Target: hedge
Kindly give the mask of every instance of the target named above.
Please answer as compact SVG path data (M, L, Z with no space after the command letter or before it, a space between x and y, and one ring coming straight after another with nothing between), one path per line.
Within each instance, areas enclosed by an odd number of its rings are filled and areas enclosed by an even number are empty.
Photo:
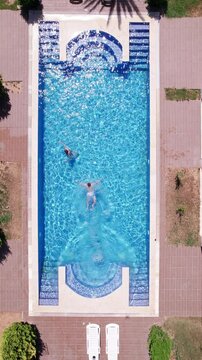
M154 325L150 328L150 332L148 338L148 344L150 360L169 360L170 358L172 347L172 341L167 334L160 326Z

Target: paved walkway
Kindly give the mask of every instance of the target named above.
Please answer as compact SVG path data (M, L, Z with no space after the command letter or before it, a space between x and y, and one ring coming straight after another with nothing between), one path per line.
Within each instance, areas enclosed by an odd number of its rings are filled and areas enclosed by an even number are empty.
M124 6L124 2L120 1L117 1L114 9L110 10L110 8L104 7L101 5L101 1L93 0L86 0L81 4L75 5L71 4L69 0L43 0L43 12L53 12L57 13L58 12L74 14L88 14L92 15L99 14L104 14L115 15L119 14L118 18L119 17L125 16L125 13L129 15L135 10L137 10L137 13L142 12L146 12L146 6L144 0L132 0L128 1L128 6Z
M28 129L27 125L28 113L28 27L25 21L21 17L19 12L5 11L0 11L0 73L4 80L18 80L22 81L22 92L19 94L9 93L12 107L8 118L0 121L0 160L22 163L22 196L23 240L14 240L8 242L12 253L7 259L7 262L1 267L0 274L0 311L22 312L27 310L28 278L27 255L27 161L27 133Z
M155 322L162 322L165 316L202 316L202 265L200 249L192 248L172 247L167 244L165 236L165 172L167 167L192 166L197 166L200 156L200 102L175 103L165 101L164 87L174 86L179 87L184 86L202 88L202 48L201 36L202 30L202 19L167 20L163 18L160 23L160 43L161 121L160 129L161 133L161 160L159 165L161 170L160 181L161 196L160 219L160 318L75 318L55 317L31 318L27 317L28 302L27 231L27 160L28 76L28 28L26 23L20 16L19 12L0 11L0 72L5 80L23 80L23 92L18 95L11 94L12 109L8 118L0 122L0 160L21 162L23 169L22 175L23 181L23 241L12 240L9 244L12 252L7 261L1 268L0 275L0 312L21 312L24 319L37 324L43 340L48 345L43 357L48 360L86 360L85 333L85 326L89 321L101 324L102 348L101 360L106 359L105 352L105 344L104 327L107 322L115 321L120 324L120 360L148 360L146 341L149 327ZM69 3L62 0L58 1L44 0L44 10L70 11ZM71 7L71 11L79 12L79 7Z
M161 174L160 179L161 185L160 225L160 315L165 316L202 316L202 283L201 279L202 269L202 256L199 248L176 247L167 245L166 239L165 228L166 217L165 210L165 176L167 168L192 167L199 167L200 159L201 134L200 113L201 101L174 102L165 100L164 88L169 87L174 87L181 88L185 87L202 89L202 44L200 40L202 29L202 22L199 18L175 20L160 19L160 105L161 161L160 165L161 169Z

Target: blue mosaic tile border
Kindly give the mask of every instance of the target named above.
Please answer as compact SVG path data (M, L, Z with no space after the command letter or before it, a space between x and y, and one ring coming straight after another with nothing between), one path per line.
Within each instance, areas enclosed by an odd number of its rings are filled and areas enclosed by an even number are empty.
M66 54L67 62L83 68L87 68L91 67L95 69L101 65L96 61L91 60L90 64L88 61L93 55L94 59L101 57L103 61L102 68L109 68L117 66L117 64L121 62L122 56L122 46L116 38L106 32L93 30L89 30L80 34L75 38L68 43L66 49Z
M115 275L112 280L105 284L101 286L97 287L93 287L87 286L78 281L74 275L71 265L67 265L66 268L66 284L74 291L78 294L85 297L92 298L97 298L105 296L111 293L122 285L122 268L120 267L117 268L117 271Z

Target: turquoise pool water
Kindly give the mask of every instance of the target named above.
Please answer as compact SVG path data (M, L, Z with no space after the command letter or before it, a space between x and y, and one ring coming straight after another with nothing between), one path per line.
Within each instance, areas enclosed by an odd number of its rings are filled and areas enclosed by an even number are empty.
M40 259L42 279L45 269L57 269L61 265L73 265L77 280L89 287L99 287L113 279L119 267L129 267L132 272L136 273L141 269L146 269L147 274L146 281L148 289L148 260L149 243L148 239L149 223L149 79L149 71L129 71L125 74L113 72L108 69L88 69L70 72L66 71L57 64L53 63L40 71L39 100L39 237ZM96 187L97 204L93 210L88 210L86 206L86 190L80 186L80 182L96 181L100 179L100 183ZM71 164L66 157L62 143L79 153L77 159ZM45 287L51 288L51 284Z
M120 264L126 266L137 266L145 259L147 251L146 239L148 230L148 160L149 156L147 115L148 109L148 77L146 72L132 72L126 79L108 71L99 72L78 72L69 77L61 76L60 71L52 69L46 72L45 80L44 123L44 196L45 220L45 248L46 258L51 262L57 261L62 264L77 263L83 264L83 271L87 273L90 281L96 271L97 282L103 276L103 272L94 267L94 257L101 256L106 266L111 263ZM101 183L97 188L97 205L93 211L86 211L86 191L80 186L79 182L93 181L101 178ZM63 150L63 146L60 141L64 142L72 149L78 151L79 155L74 164L70 164Z

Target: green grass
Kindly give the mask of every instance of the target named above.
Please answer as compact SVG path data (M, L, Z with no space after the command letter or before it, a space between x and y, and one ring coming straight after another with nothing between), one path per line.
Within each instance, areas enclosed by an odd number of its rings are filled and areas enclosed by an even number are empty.
M3 178L3 175L0 181L0 247L2 246L5 241L9 236L8 225L12 218L12 215L9 209L9 196L8 189L6 183L6 178Z
M166 16L169 17L173 18L174 17L184 17L188 15L188 14L191 9L192 8L198 5L201 1L202 0L168 0L167 5Z
M199 100L201 97L200 90L198 89L188 89L182 88L184 89L169 88L165 88L166 99L168 100L175 101L180 101Z
M202 319L200 318L195 319L193 318L184 319L170 318L165 322L164 327L173 338L174 348L175 360L202 360Z
M6 212L4 212L4 213L0 215L0 226L4 224L6 224L11 221L12 216L10 211Z
M13 4L9 4L4 0L0 0L0 10L7 10L5 9L10 10L17 10L18 1L16 0Z
M185 245L188 246L194 246L198 245L198 234L194 234L193 232L189 232L187 238L185 240Z

